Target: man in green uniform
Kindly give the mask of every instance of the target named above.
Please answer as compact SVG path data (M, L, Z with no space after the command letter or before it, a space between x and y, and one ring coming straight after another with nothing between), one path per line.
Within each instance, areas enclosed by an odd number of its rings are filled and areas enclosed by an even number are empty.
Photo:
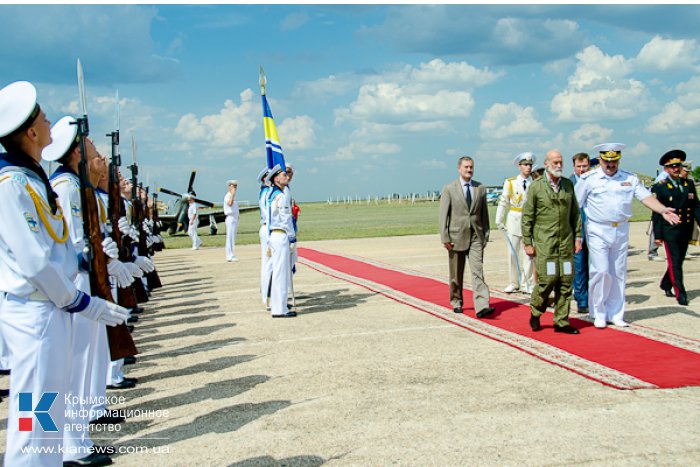
M550 294L554 293L555 306L554 319L554 331L570 334L578 334L579 330L570 325L568 319L574 272L574 253L581 251L581 221L573 184L569 179L562 177L563 158L558 151L551 150L547 153L545 163L545 175L531 184L522 214L522 231L526 254L535 259L535 267L537 274L537 283L531 296L531 311L530 324L533 331L541 330L540 317L545 311Z

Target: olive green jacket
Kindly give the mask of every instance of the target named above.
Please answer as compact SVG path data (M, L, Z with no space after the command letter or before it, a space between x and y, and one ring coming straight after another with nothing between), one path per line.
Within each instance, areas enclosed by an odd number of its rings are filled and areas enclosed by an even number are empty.
M573 276L573 269L571 263L563 267L563 262L573 262L575 238L581 238L581 220L573 183L567 178L561 177L559 193L555 193L550 184L547 174L532 183L528 190L527 199L522 212L522 229L523 241L526 246L535 245L535 265L539 276ZM547 273L547 262L552 262L556 265L554 275L551 270Z

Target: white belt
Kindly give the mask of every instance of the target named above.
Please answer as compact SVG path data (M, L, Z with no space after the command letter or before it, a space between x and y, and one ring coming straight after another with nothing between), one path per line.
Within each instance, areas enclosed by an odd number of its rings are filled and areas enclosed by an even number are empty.
M587 218L587 222L591 222L599 224L608 226L617 227L628 222L627 220L616 222L601 222L595 221L589 218Z
M11 298L15 298L19 300L25 301L51 301L43 293L38 290L26 296L19 296L11 293L7 293L6 296Z

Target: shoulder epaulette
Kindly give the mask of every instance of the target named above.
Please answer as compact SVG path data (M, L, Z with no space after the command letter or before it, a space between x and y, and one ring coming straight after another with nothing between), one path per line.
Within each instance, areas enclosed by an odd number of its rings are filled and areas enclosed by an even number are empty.
M506 179L509 181L511 181L517 179L517 176L514 176Z
M592 176L592 174L596 173L596 172L595 168L594 170L589 170L591 171L586 172L579 176L580 178L585 179L591 176Z

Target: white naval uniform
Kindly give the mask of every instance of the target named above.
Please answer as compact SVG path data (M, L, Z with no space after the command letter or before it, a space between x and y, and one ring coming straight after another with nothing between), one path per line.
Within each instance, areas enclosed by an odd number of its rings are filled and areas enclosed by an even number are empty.
M582 175L575 187L575 192L580 205L587 217L586 239L589 250L589 312L591 317L611 322L622 321L624 316L627 267L627 257L629 238L629 220L632 216L632 204L634 196L640 201L652 195L644 186L635 174L619 169L616 174L609 178L600 167Z
M106 396L106 386L104 380L107 370L107 362L101 357L107 346L106 325L77 314L73 319L75 337L74 335L69 393L83 403L73 404L74 397L66 406L67 413L72 414L81 409L91 410L92 406L88 401L93 398ZM69 241L74 247L75 255L81 255L85 246L79 177L72 173L62 173L51 178L51 184L58 197L59 204L65 208L63 212L69 232ZM90 415L83 417L69 415L66 423L81 425L81 429L68 430L64 432L64 461L76 460L89 456L93 445L88 431ZM91 293L89 274L80 270L75 281L76 287L86 293Z
M239 208L238 201L234 201L230 207L228 204L232 196L230 192L225 195L223 207L226 218L225 220L226 224L226 242L225 247L227 259L229 261L236 259L235 254L235 243L239 214Z
M520 258L517 262L513 250L508 246L509 285L513 288L529 293L534 289L534 260L525 253L521 227L522 209L527 198L524 181L528 189L533 180L531 177L523 178L522 174L505 180L502 193L499 199L496 215L496 225L504 224L507 236L515 252ZM518 261L521 269L521 276L518 275Z
M286 194L278 190L271 190L268 197L269 209L269 221L268 225L269 235L269 245L271 250L272 274L271 284L270 307L272 315L281 315L288 312L287 306L288 290L291 273L290 250L290 240L296 239L293 227L292 214Z
M259 205L261 217L259 234L261 250L261 262L260 287L263 306L268 306L267 298L269 286L272 275L272 264L270 256L268 256L268 251L269 247L268 242L269 233L268 228L268 200L267 198L271 188L267 186L262 186L259 196Z
M295 244L295 248L291 248L290 259L290 265L292 272L289 277L288 287L290 294L293 289L293 277L298 256L297 255L297 249ZM291 189L288 184L284 191L288 204L290 212L292 212L292 198ZM295 232L295 237L296 235L296 229Z
M78 271L77 257L70 241L59 242L53 239L47 228L47 223L59 240L64 236L64 222L59 210L55 217L51 215L45 186L37 175L23 168L7 167L0 172L0 268L0 330L12 354L12 371L8 409L7 438L4 466L61 466L65 415L65 396L68 392L72 349L74 315L63 310L74 302L77 292L74 280ZM36 418L29 413L19 411L18 393L31 393L34 407L46 391L59 393L48 412L59 431L43 433ZM19 417L33 417L33 431L19 431ZM28 448L53 450L51 452L32 454L21 451ZM39 211L33 201L27 187L31 188L38 196ZM46 224L38 212L43 211Z
M197 211L197 207L196 203L190 203L188 209L188 217L189 221L188 228L188 234L192 240L192 249L199 249L202 243L198 235L197 228L199 224L199 220Z

